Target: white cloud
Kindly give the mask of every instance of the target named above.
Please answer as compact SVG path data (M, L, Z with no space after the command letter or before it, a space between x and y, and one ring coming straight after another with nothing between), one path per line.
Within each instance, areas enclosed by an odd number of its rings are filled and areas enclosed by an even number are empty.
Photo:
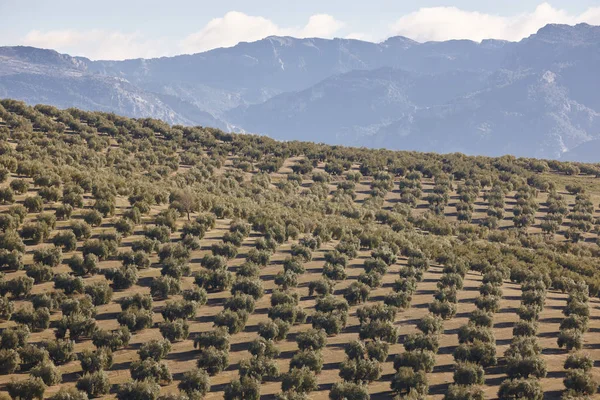
M251 42L273 35L282 36L331 38L342 33L345 38L373 41L375 37L358 31L353 31L342 22L327 14L315 14L302 26L283 27L264 17L247 15L241 12L231 11L222 17L213 19L198 31L190 34L180 40L163 38L151 39L138 32L107 31L98 29L82 30L70 30L32 31L20 40L21 44L52 49L73 55L80 55L95 59L109 59L118 60L136 58L147 58L184 53L196 53L220 47L231 47L242 41ZM508 17L462 10L455 7L441 7L423 8L399 18L390 28L391 35L403 35L418 41L460 39L480 40L490 38L516 41L534 33L548 23L562 23L571 25L582 22L600 25L600 7L593 7L580 14L574 14L553 7L547 3L542 3L531 12Z
M324 14L318 14L310 17L307 24L297 36L300 37L320 37L327 38L331 37L343 27L344 23L335 19L335 18L330 15Z
M240 12L232 11L219 18L212 19L200 31L190 34L177 43L172 43L165 39L148 39L138 32L129 33L104 31L96 29L87 31L65 30L42 31L36 30L30 32L21 40L21 44L37 47L48 48L73 55L80 55L93 59L105 59L118 60L136 58L147 58L184 53L196 53L220 47L231 47L242 41L249 42L259 40L272 35L302 37L319 37L330 38L344 26L343 22L336 20L332 15L318 14L311 16L305 25L300 27L281 27L265 17L247 15Z
M168 54L165 40L152 40L146 39L138 32L131 33L113 32L101 30L76 31L72 30L59 30L42 32L35 30L28 33L22 40L22 44L37 47L47 48L74 55L82 55L94 59L103 59L118 60L134 58L143 58L154 57Z
M311 16L304 27L283 28L268 19L258 16L251 16L233 10L222 17L213 19L202 29L198 32L191 34L182 40L180 44L182 51L189 53L195 53L219 47L230 47L242 41L247 42L259 40L271 35L303 37L331 37L345 25L328 14L319 14Z
M476 12L466 11L453 7L442 7L422 8L412 13L403 16L394 23L391 29L392 34L406 36L418 41L461 39L468 39L479 41L489 38L517 41L534 33L542 27L550 23L575 24L583 22L600 25L600 7L591 8L579 15L569 14L566 10L557 9L546 3L542 3L532 12L506 17Z
M181 47L187 52L193 53L207 50L219 47L229 47L234 45L241 41L251 41L261 39L267 36L272 35L279 30L278 26L266 18L247 15L239 12L232 11L227 13L224 17L213 19L201 30L186 37L181 43Z

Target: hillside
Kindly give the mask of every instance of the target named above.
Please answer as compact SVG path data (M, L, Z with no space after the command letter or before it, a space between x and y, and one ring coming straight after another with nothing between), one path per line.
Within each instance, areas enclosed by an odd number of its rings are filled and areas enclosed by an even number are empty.
M600 272L597 268L600 190L598 165L509 157L495 158L336 147L305 142L279 142L260 136L228 134L212 128L172 126L155 119L130 119L112 114L39 106L33 108L12 100L0 100L0 229L0 319L0 389L18 398L80 399L84 390L91 397L128 399L243 398L381 399L390 397L443 399L500 398L559 399L567 387L575 396L596 394L600 353Z
M32 105L39 103L111 112L134 117L153 117L177 124L211 126L230 131L259 133L281 140L314 140L330 144L441 152L459 152L492 156L510 155L596 162L596 158L578 150L570 151L597 139L600 108L597 94L600 84L596 71L600 68L599 45L600 27L580 24L575 26L549 25L519 42L485 40L480 43L465 40L419 43L404 37L393 37L380 43L341 39L299 39L288 37L275 37L192 55L119 61L95 61L30 47L0 47L0 97L20 99Z

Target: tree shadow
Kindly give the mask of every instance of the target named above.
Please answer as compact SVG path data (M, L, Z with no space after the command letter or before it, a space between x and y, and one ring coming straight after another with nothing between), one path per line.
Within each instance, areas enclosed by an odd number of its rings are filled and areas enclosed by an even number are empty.
M494 324L494 329L509 328L513 327L515 323L513 322L499 322Z
M432 373L449 373L454 371L455 365L453 364L447 364L443 365L436 365L433 369Z
M450 384L448 383L440 383L442 384L437 384L429 386L429 394L432 395L440 395L445 393L448 389Z
M180 352L174 353L170 353L164 358L167 360L172 360L180 362L187 361L189 361L197 358L198 356L198 350L194 349L195 350L191 350Z

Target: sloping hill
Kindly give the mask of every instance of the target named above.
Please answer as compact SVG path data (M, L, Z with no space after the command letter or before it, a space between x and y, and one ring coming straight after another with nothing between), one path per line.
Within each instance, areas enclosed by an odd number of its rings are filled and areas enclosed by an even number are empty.
M598 269L600 220L600 165L571 163L508 156L499 158L352 148L303 142L280 142L261 136L230 134L211 128L171 126L157 119L131 119L110 113L62 110L42 105L31 107L12 99L0 101L0 395L57 399L101 398L167 400L187 398L382 399L406 395L448 400L470 393L476 398L511 399L526 392L526 398L596 397L600 354L600 273Z

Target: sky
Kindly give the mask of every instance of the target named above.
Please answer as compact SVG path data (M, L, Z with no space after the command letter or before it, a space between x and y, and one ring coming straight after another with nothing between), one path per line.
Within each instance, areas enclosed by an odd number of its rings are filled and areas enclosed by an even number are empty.
M146 58L196 53L220 47L230 47L242 41L251 42L273 35L301 37L346 38L380 42L391 36L402 35L421 42L432 40L467 39L478 41L489 38L517 41L532 34L548 23L576 24L582 22L600 25L600 0L550 0L546 2L538 0L449 0L445 1L417 0L304 0L299 2L287 0L223 0L219 1L191 0L51 0L0 0L0 46L23 45L54 49L63 53L95 59L113 59Z

